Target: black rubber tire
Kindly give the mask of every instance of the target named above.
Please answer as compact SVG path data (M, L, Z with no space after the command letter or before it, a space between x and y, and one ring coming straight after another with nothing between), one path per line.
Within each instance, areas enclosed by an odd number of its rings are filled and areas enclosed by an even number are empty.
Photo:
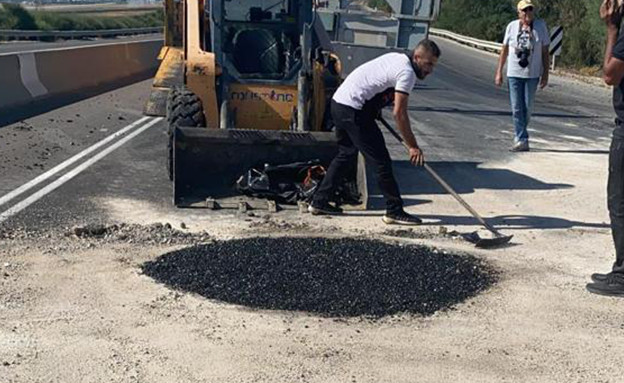
M198 96L189 90L182 88L170 90L167 102L167 119L169 126L190 127L200 127L205 126L205 118L201 101Z
M175 127L202 127L206 126L202 105L199 97L192 92L183 88L171 90L168 97L166 115L168 126L167 155L167 170L170 181L173 181L173 133Z
M281 45L274 35L270 31L262 29L242 30L235 36L234 43L234 64L240 73L245 74L270 74L281 73L283 69L283 57Z

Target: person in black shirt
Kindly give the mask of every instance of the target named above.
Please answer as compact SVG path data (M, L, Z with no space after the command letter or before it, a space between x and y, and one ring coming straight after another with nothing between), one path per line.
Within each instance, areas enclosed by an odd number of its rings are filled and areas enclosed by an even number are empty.
M607 38L605 56L603 65L604 81L609 85L614 86L613 93L613 103L616 115L615 125L610 148L608 185L607 190L608 206L611 223L612 234L616 252L616 260L609 274L595 274L591 276L593 283L586 284L588 291L598 294L624 297L624 80L624 32L620 26L622 19L622 11L621 0L604 0L600 10L600 16L607 26Z

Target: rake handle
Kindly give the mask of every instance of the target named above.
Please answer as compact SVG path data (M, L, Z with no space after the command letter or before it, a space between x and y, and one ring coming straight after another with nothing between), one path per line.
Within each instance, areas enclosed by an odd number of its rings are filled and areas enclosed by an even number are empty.
M481 224L494 234L498 236L503 236L497 230L492 227L462 198L436 173L427 163L424 163L423 166L430 175L450 194L467 210L472 214L474 218L478 220ZM402 137L391 127L387 121L381 117L377 118L395 138L402 143L405 148L409 151L409 148Z

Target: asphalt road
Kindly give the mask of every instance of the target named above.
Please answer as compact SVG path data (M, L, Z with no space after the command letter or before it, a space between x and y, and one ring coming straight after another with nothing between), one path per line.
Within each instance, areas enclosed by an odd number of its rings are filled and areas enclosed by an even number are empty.
M171 187L165 172L165 147L166 127L163 121L142 118L141 111L152 83L144 81L49 111L0 128L0 226L37 228L64 227L96 221L106 221L106 211L102 210L99 201L112 197L131 205L138 202L147 202L166 212L174 209L171 205ZM480 165L529 154L513 154L508 151L513 138L507 90L494 87L493 80L496 57L437 38L443 52L437 71L415 90L410 98L410 114L415 132L431 165L462 193L472 193L476 187L508 189L555 189L566 185L550 185L518 173L488 170ZM537 151L572 152L606 155L613 119L609 90L554 76L548 88L538 93L534 118L531 123L532 149ZM440 193L444 192L424 175L423 169L415 170L405 162L402 147L386 134L386 139L393 155L400 186L405 193L415 194ZM56 166L130 125L126 133L57 172L49 173ZM51 175L47 179L9 200L5 197L42 175ZM120 142L133 133L138 134L126 142ZM93 158L107 148L110 153Z

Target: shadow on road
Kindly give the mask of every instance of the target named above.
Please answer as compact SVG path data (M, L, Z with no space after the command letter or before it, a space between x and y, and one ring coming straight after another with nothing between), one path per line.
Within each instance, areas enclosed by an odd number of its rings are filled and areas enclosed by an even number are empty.
M519 215L501 215L485 219L488 223L502 230L512 229L515 230L538 229L557 229L580 228L608 228L611 226L606 223L595 223L570 220L564 218L541 216ZM448 225L462 226L465 225L480 225L472 216L427 215L418 215L424 220L423 225L429 226ZM457 209L462 209L459 205Z
M505 190L544 190L567 189L575 186L569 184L549 183L506 169L497 169L479 168L480 162L451 162L427 162L458 194L469 194L474 193L476 189ZM449 194L422 168L413 166L407 161L394 161L393 166L402 196L412 196L438 194ZM368 169L367 174L369 189L369 207L374 210L383 209L385 205L376 181L376 176L373 169ZM432 202L429 200L417 199L413 198L404 198L405 206L412 206Z
M456 162L438 161L440 162L427 162L457 193L462 194L474 193L475 189L506 190L545 190L566 189L573 188L571 184L548 183L508 169L497 169L479 168L480 162ZM436 194L448 194L423 168L413 166L407 161L394 161L394 169L402 194L407 195ZM374 174L370 174L370 184L376 186Z
M532 153L533 152L537 152L556 153L563 153L584 154L609 154L608 150L563 150L555 149L545 149L531 148Z
M483 116L507 116L511 117L512 115L511 111L507 110L477 110L453 108L431 107L415 107L413 106L408 108L411 111L425 112L448 113ZM601 118L601 116L557 113L534 113L531 115L535 117L556 118L588 119Z

